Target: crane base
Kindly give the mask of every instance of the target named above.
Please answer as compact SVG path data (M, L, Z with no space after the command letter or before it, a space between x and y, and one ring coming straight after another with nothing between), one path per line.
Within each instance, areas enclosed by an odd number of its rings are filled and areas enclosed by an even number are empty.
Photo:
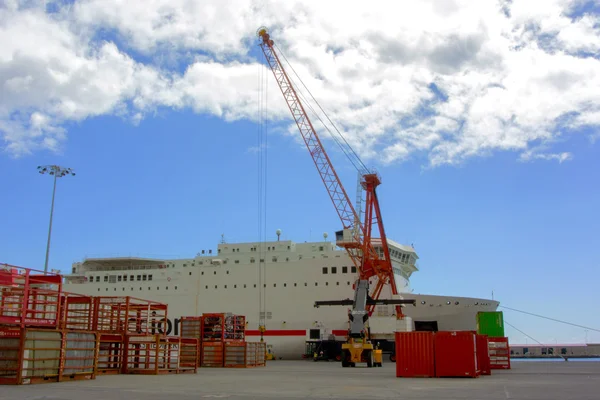
M347 343L342 344L342 360L341 358L342 367L355 367L359 364L364 364L368 369L374 366L374 349L372 343L365 343L349 339L351 340Z

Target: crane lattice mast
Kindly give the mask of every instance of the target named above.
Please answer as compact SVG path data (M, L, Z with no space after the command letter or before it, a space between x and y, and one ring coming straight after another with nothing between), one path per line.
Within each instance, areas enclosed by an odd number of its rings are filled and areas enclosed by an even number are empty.
M378 277L377 282L371 294L371 299L378 299L384 286L391 285L392 294L398 294L376 190L381 181L378 174L366 172L362 177L361 184L366 194L364 213L364 224L360 220L360 216L356 212L323 146L288 75L283 66L274 46L274 42L271 38L266 28L259 28L257 34L261 38L260 45L270 68L283 95L330 197L342 222L343 229L336 239L338 245L345 248L359 272L359 280L368 280L373 277ZM381 243L381 254L376 250L373 244L373 225L377 225L377 229ZM400 306L396 306L396 314L398 318L403 317ZM371 314L375 306L373 305L368 307Z

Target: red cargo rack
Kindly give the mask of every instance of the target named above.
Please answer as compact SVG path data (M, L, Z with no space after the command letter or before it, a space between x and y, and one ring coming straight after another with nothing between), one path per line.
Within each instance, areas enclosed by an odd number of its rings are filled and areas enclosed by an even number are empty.
M62 362L61 364L60 381L68 380L95 379L98 351L98 334L94 332L76 331L67 331L63 332Z
M64 292L61 294L60 309L59 329L80 330L84 330L89 331L93 330L93 319L94 315L93 310L94 304L94 297Z
M111 334L101 333L99 339L99 346L97 366L97 373L105 375L119 374L123 371L124 348L125 346L123 334Z
M203 314L201 322L201 338L202 342L206 342L245 341L245 317L228 313L212 313L210 314Z
M60 294L62 287L62 276L57 274L38 271L6 264L0 264L0 325L31 326L56 327L59 316L60 304Z
M125 296L121 297L117 296L101 296L94 299L94 325L93 330L104 333L120 333L142 335L165 335L167 324L167 305L162 303Z
M262 342L224 342L224 359L223 366L231 368L247 368L261 366L265 366L266 364L265 358L266 348L266 343Z
M246 349L247 351L246 343L242 342L224 342L224 367L234 367L241 368L246 367Z
M124 373L131 374L150 374L154 375L163 374L169 374L189 372L196 372L196 369L187 367L183 369L179 366L180 358L180 337L165 337L161 335L151 335L149 336L126 336Z
M489 343L490 367L492 369L511 369L510 358L510 352L508 340L508 337L488 337Z
M180 322L179 326L180 332L180 337L185 338L193 338L200 339L202 330L201 328L202 322L202 317L198 316L185 316L180 318Z
M223 342L203 342L201 346L201 358L200 367L224 367L224 355Z
M93 332L47 330L36 328L15 328L0 330L0 351L3 355L0 359L0 384L28 384L58 382L68 380L95 379L95 371L97 351L97 335Z
M179 365L180 373L185 372L196 372L199 364L199 358L200 353L199 340L195 338L180 338L180 346L179 350L180 360Z

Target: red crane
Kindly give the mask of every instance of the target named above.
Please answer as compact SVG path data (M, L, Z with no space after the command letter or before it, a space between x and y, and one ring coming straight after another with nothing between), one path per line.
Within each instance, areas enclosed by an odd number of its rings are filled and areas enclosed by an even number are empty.
M361 184L366 194L364 222L361 222L322 144L288 75L283 66L274 46L274 42L271 38L266 28L262 27L256 32L261 39L260 44L268 64L273 73L312 158L339 216L343 225L343 230L336 233L336 244L345 248L359 272L359 280L369 280L376 276L376 284L370 296L374 301L378 299L384 286L391 285L392 294L398 294L392 266L382 217L376 190L381 181L377 173L366 172L362 175ZM403 317L399 304L396 308L397 319ZM369 305L367 309L371 315L375 305ZM374 247L374 242L380 243L380 251ZM372 236L378 231L379 239Z

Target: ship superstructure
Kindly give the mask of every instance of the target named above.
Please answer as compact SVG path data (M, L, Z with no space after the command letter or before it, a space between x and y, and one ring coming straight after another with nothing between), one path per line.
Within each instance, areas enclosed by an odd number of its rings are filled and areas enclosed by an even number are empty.
M179 334L178 323L181 316L194 316L209 312L229 312L247 316L247 330L250 340L258 338L259 321L265 320L265 340L274 346L277 355L286 358L299 358L303 352L306 339L334 335L342 338L347 329L347 315L338 308L314 308L314 301L352 298L357 271L346 251L327 241L297 243L290 240L268 242L220 243L215 251L208 249L202 250L195 257L182 259L164 259L131 257L87 258L72 265L72 273L65 277L64 290L82 294L112 296L130 296L163 302L169 305L167 332L172 335ZM398 289L404 299L416 299L416 305L403 308L404 314L411 318L412 329L475 329L475 316L478 311L494 311L498 305L496 301L461 297L412 294L410 287L410 276L417 271L418 257L414 249L387 239ZM391 317L395 311L394 306L377 306L373 317ZM390 298L391 294L383 292L381 298Z

